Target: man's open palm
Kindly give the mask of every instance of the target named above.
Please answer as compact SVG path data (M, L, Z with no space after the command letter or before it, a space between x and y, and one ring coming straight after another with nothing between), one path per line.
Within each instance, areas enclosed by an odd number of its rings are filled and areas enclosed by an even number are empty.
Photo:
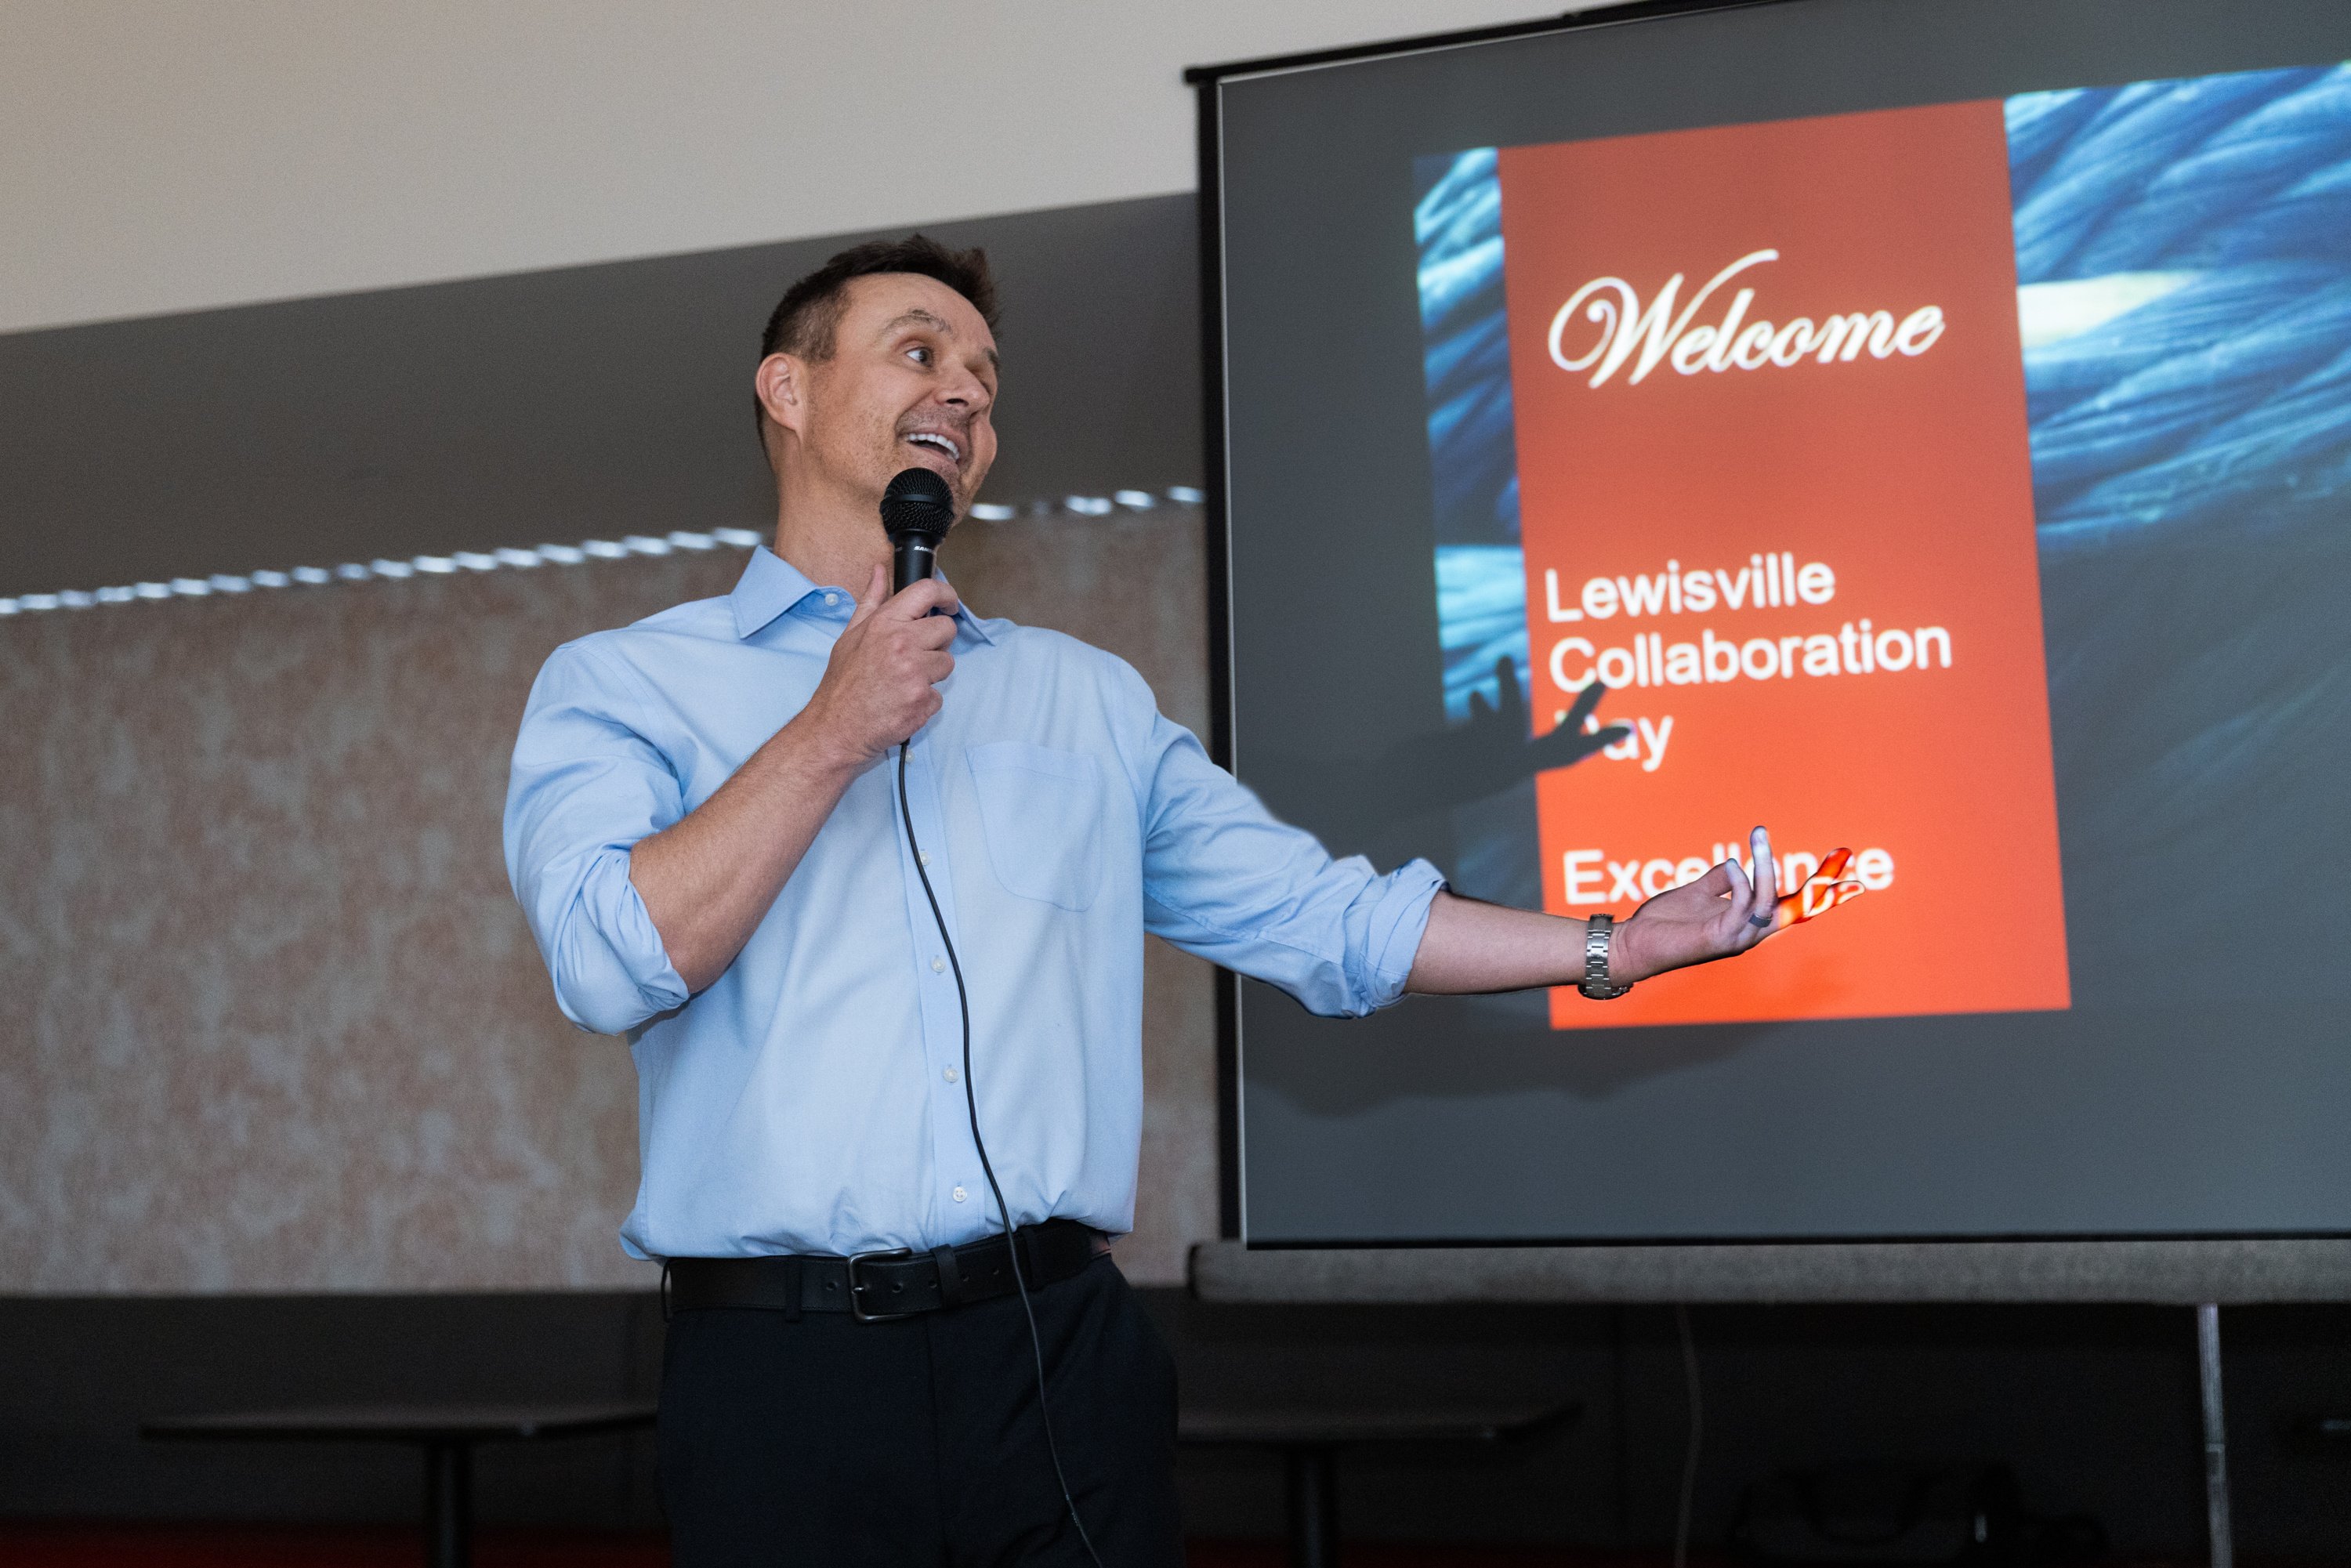
M1750 836L1752 878L1735 859L1723 862L1697 880L1658 894L1641 904L1615 933L1609 968L1612 980L1628 982L1743 952L1768 937L1776 928L1776 869L1767 830L1758 826Z

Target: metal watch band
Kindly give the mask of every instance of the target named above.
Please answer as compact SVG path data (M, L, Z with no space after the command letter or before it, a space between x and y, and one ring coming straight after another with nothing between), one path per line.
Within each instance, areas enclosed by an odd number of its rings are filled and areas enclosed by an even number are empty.
M1633 989L1632 984L1611 985L1608 977L1608 961L1614 920L1608 914L1592 915L1588 920L1584 956L1583 977L1578 987L1580 993L1589 999L1603 1000L1618 998Z

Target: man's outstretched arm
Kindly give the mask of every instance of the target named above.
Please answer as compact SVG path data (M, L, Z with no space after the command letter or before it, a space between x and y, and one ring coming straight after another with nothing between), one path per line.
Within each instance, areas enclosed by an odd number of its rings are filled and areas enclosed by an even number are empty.
M1405 986L1420 995L1499 992L1578 983L1583 975L1586 921L1505 907L1440 892L1434 901ZM1608 968L1611 983L1625 984L1743 952L1765 938L1773 928L1775 872L1767 832L1759 827L1750 841L1755 872L1752 881L1736 862L1724 862L1697 881L1650 898L1612 933Z

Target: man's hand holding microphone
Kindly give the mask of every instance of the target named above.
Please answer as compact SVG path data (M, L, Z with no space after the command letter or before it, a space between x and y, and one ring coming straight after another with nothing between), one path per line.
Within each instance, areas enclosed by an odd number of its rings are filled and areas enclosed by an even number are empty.
M954 658L947 651L955 634L960 601L945 580L927 577L892 595L883 570L877 564L846 630L836 643L818 688L790 727L805 726L812 741L834 754L852 772L860 771L920 729L943 706L938 685L953 673Z

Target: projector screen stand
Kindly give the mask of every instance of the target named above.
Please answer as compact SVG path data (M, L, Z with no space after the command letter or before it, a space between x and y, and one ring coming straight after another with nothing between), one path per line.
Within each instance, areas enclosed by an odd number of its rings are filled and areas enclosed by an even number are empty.
M2233 1568L2233 1552L2226 1466L2226 1448L2220 1334L2219 1306L2206 1302L2196 1307L2210 1568Z

